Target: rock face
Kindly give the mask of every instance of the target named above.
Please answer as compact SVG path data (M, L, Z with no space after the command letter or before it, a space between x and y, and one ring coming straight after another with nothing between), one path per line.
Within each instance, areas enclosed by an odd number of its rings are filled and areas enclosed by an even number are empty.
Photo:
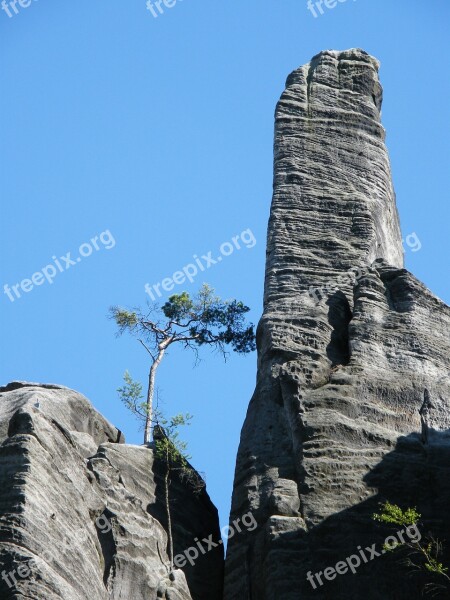
M365 562L355 571L325 579L323 571L357 552L359 548L381 543L388 533L370 519L380 501L389 500L404 506L417 506L428 526L443 539L450 537L447 505L450 499L450 453L449 308L403 268L403 251L383 127L380 121L382 91L378 77L378 62L360 49L342 52L324 51L290 75L276 111L274 155L274 192L268 231L264 310L258 329L258 377L241 436L234 483L231 520L251 510L259 525L254 531L228 543L224 600L307 600L311 598L347 600L397 600L421 598L423 583L419 577L398 576L401 568L389 554ZM321 581L307 579L307 573L322 572Z
M152 450L146 447L125 445L121 432L106 421L82 395L63 387L48 385L14 383L0 389L0 599L5 600L33 599L40 600L150 600L158 598L169 600L220 600L222 596L223 568L222 547L216 549L184 571L178 569L169 577L166 522L161 481ZM212 534L216 540L220 538L217 512L205 491L196 495L189 485L175 477L170 490L173 515L175 554L195 545L194 540Z

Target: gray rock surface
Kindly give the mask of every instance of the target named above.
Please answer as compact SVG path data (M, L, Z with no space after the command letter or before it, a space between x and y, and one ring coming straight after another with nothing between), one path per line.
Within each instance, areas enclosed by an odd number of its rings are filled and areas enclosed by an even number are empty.
M235 473L231 521L251 510L259 523L256 530L228 543L224 600L307 600L311 598L353 600L401 600L421 597L422 580L398 576L399 566L386 555L363 565L356 574L343 575L314 588L306 579L307 572L318 573L357 552L357 547L380 542L387 534L370 519L379 502L387 499L405 506L417 506L430 527L450 540L447 504L450 499L450 451L449 308L403 267L403 250L383 126L380 120L382 91L378 76L378 62L361 50L324 51L290 75L276 110L274 156L274 191L268 232L264 311L258 329L258 378L242 431Z
M158 598L169 600L217 600L221 599L223 559L221 547L210 553L184 572L176 569L173 580L169 578L167 544L160 476L152 450L146 447L126 445L121 432L105 420L82 395L64 387L16 382L0 389L0 574L0 599L5 600L150 600ZM171 494L174 517L174 533L175 553L194 545L194 538L213 534L216 540L220 537L217 513L205 491L196 496L188 485L174 478Z

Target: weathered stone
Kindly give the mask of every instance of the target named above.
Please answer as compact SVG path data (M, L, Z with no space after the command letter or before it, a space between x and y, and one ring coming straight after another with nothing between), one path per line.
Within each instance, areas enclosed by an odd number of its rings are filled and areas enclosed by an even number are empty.
M392 599L420 598L422 581L398 577L399 566L388 555L363 565L355 575L343 575L314 588L306 579L307 572L318 573L381 539L382 531L370 518L380 500L388 499L404 506L418 506L428 524L445 538L450 532L446 504L450 499L450 455L449 308L403 268L403 250L389 164L380 117L382 92L378 77L378 62L360 49L342 52L326 51L290 75L276 112L274 159L274 192L268 233L264 310L258 329L258 378L241 435L234 484L231 521L251 509L258 522L258 529L229 542L226 565L225 600ZM424 410L425 389L430 396Z
M78 600L149 600L159 598L170 600L220 600L222 584L222 548L218 549L185 571L175 570L173 578L169 577L166 530L155 514L164 514L162 492L152 450L148 447L125 445L121 432L106 421L83 396L67 388L18 382L0 389L0 573L0 595L1 599ZM175 476L170 491L174 514L174 549L181 552L193 544L196 537L212 533L216 539L220 536L217 513L204 490L198 495Z

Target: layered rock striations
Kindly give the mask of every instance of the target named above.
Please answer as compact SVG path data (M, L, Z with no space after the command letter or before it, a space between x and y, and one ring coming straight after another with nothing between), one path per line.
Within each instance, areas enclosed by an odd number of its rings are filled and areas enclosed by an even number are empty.
M60 386L19 383L0 388L0 588L1 600L150 600L158 598L169 600L220 600L222 596L223 568L222 548L218 547L193 565L170 574L167 547L167 531L161 474L150 447L125 445L122 433L104 419L81 394ZM170 487L175 553L182 552L194 544L194 539L214 534L214 540L220 537L217 512L205 491L198 492L174 476Z
M382 534L370 518L380 501L387 500L420 509L427 525L450 539L450 530L446 507L450 497L450 453L449 308L403 267L403 250L384 132L380 119L382 96L377 61L361 50L324 51L290 75L276 111L274 155L274 191L268 231L264 310L258 329L258 380L242 431L234 484L231 520L251 510L258 521L258 528L228 545L224 600L308 600L312 598L401 600L421 597L422 580L398 577L399 567L386 555L365 565L355 574L346 574L313 586L307 579L307 572L321 572L357 551L357 547L379 542Z

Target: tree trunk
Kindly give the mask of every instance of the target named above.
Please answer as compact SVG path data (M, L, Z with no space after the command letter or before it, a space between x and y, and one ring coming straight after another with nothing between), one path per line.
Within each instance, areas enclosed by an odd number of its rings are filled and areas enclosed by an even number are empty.
M151 435L153 411L153 400L155 387L155 383L156 373L157 369L160 364L165 352L167 345L159 347L159 352L156 359L152 364L150 368L149 375L149 379L146 405L147 403L147 411L144 434L144 444L148 444L151 439Z

